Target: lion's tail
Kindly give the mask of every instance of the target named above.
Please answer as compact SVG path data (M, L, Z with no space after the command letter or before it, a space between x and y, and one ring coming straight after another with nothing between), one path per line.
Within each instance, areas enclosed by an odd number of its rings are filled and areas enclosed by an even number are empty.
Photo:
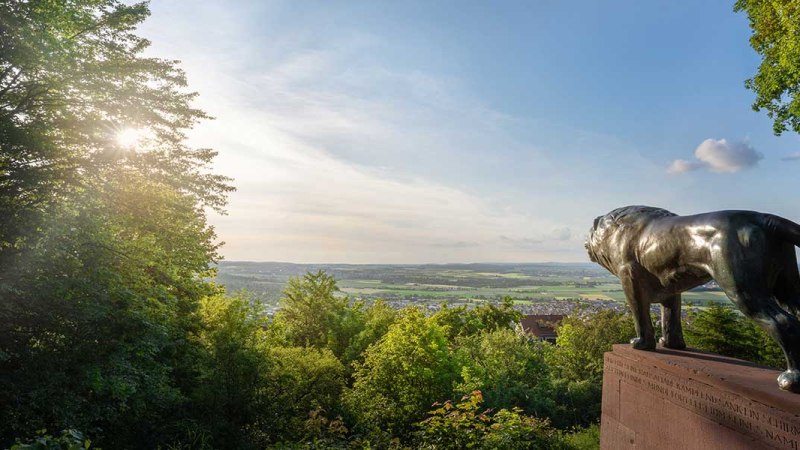
M785 240L791 242L796 246L800 246L800 224L778 216L767 214L765 218L766 225L769 229L774 230L776 234Z

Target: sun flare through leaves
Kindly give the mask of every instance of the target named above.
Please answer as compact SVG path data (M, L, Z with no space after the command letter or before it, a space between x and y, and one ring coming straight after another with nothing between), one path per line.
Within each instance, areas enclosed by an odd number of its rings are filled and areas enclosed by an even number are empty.
M143 131L140 129L127 127L122 129L117 132L115 137L116 143L122 147L129 149L135 147L139 144L143 137Z

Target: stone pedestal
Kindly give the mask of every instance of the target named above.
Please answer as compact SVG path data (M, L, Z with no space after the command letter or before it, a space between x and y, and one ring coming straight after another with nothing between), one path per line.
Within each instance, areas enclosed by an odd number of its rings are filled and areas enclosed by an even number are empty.
M776 379L780 372L763 368L741 360L695 351L679 351L660 348L655 352L637 351L626 345L615 345L612 352L605 353L601 429L601 450L639 449L702 450L768 450L773 449L800 450L800 394L791 394L778 389Z

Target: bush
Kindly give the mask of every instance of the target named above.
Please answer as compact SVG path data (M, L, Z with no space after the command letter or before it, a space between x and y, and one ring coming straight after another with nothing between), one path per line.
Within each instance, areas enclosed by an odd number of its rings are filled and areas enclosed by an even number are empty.
M523 408L527 413L539 416L549 415L555 407L551 393L551 385L550 371L544 360L545 348L548 344L522 336L509 329L497 329L499 330L458 338L456 356L461 369L461 382L456 385L456 394L466 395L473 391L482 391L487 407L494 408Z
M783 352L775 341L751 319L747 318L731 307L716 303L710 303L706 309L689 312L684 328L687 345L699 349L723 355L747 360L768 366L778 368L784 367L785 363Z
M28 442L24 442L17 440L15 444L11 446L10 450L82 450L90 448L91 441L85 438L82 432L72 429L67 430L63 430L60 436L56 437L46 434L46 430L41 430L36 438Z
M450 398L457 371L445 335L444 329L416 308L409 308L402 311L402 315L376 344L366 350L363 363L356 365L353 386L345 395L344 401L358 431L366 434L387 432L404 440L411 429L411 425L422 418L433 401Z
M573 450L598 450L600 445L600 427L597 423L584 428L579 428L572 432L564 436L564 440Z
M574 381L589 380L602 381L603 363L603 356L605 352L611 351L613 343L627 343L635 334L632 318L627 313L621 313L611 310L601 310L593 313L579 313L565 317L557 328L557 344L549 356L548 361L553 369L557 371L561 377Z
M480 391L475 391L464 397L458 405L448 401L428 413L430 417L416 424L419 430L416 434L418 447L422 449L452 450L469 448L476 449L563 449L568 448L562 441L558 432L550 426L547 420L524 415L520 408L502 409L493 414L491 409L482 410L483 397Z

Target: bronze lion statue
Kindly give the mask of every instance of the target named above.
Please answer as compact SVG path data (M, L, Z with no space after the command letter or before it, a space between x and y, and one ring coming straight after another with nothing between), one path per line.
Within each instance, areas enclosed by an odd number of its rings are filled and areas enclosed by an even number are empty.
M679 216L663 209L644 206L627 206L612 211L595 219L586 242L586 248L592 261L597 262L619 278L634 318L637 336L630 341L635 349L652 350L657 346L649 312L651 303L660 303L662 307L662 346L680 350L686 347L682 333L680 308L682 292L714 280L741 312L762 327L782 347L789 368L778 377L779 388L800 394L800 278L794 247L800 244L800 225L778 216L750 211L720 211L688 216Z

